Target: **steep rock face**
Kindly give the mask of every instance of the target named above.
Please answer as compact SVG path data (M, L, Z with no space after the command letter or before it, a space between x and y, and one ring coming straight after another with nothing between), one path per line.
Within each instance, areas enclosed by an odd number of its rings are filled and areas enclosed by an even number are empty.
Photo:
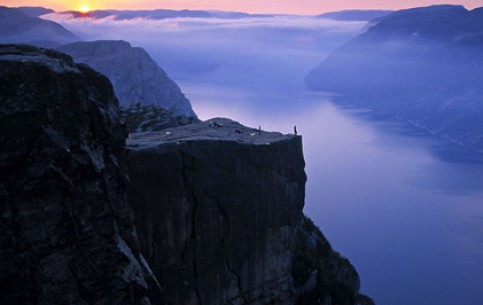
M174 304L300 304L348 305L372 303L361 303L358 275L348 261L335 253L319 231L307 225L302 213L306 180L301 137L261 131L245 127L231 120L217 118L206 122L168 129L162 132L131 134L128 140L128 164L131 181L128 197L136 215L136 225L139 231L141 248L165 292L168 301ZM316 247L323 242L323 252Z
M80 40L76 36L57 23L50 21L41 19L36 16L32 16L20 9L3 7L0 6L0 44L11 43L26 43L46 47L52 47ZM29 12L33 14L33 9Z
M119 124L117 102L109 82L105 77L84 65L75 65L69 56L52 51L26 46L5 45L0 47L0 228L0 304L149 304L149 294L157 298L158 290L141 257L132 219L132 213L126 198L127 181L124 152L125 133Z
M345 44L309 73L305 80L310 88L333 92L340 95L334 99L370 107L420 126L435 134L471 148L483 152L483 137L481 133L483 126L483 92L481 85L483 70L481 63L483 59L483 9L467 10L461 6L442 5L423 8L418 8L398 11L382 18L364 33Z
M152 105L160 107L176 115L180 115L188 117L196 117L189 102L178 87L155 62L144 49L137 47L132 47L128 42L122 41L95 41L91 42L78 42L62 46L58 48L61 52L65 52L73 57L75 61L87 64L108 77L112 83L116 94L120 102L121 106L127 106L134 102L140 102L144 105Z
M208 122L170 129L162 133L133 134L128 141L131 184L129 190L130 201L135 211L142 250L169 298L175 304L293 304L291 268L296 231L304 201L305 171L300 137L263 133L245 128L229 120L217 119L213 128Z

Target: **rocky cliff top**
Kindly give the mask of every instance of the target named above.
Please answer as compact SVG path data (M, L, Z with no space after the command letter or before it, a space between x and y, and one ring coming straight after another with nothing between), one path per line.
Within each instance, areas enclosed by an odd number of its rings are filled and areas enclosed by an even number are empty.
M288 140L295 136L291 134L284 134L277 132L268 132L244 126L237 122L226 118L214 118L200 123L167 129L162 132L148 132L131 134L126 143L130 149L145 149L151 147L155 147L167 143L174 143L183 141L230 141L243 144L264 145L269 145L273 143Z
M0 45L0 61L6 61L33 64L39 64L49 68L52 72L61 73L66 72L81 73L70 56L64 54L53 50L37 48L27 45Z

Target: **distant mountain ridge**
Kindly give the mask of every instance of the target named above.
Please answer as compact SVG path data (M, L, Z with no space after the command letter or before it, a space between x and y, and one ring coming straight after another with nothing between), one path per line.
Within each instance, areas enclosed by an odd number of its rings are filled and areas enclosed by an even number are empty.
M34 17L38 17L47 14L55 12L54 10L42 7L30 7L24 6L22 7L18 7L17 9L21 10L23 13L29 16Z
M461 6L442 5L397 11L381 18L364 33L342 46L306 76L306 84L313 89L334 92L341 95L334 100L343 100L382 111L393 116L401 118L428 130L432 133L476 150L483 152L483 89L480 82L483 77L483 8L478 8L470 11Z
M317 16L319 18L324 18L342 21L369 21L378 18L384 17L395 11L389 10L341 10L343 11L338 11L325 13Z
M0 43L26 43L44 47L51 47L80 40L76 36L60 25L54 22L38 18L34 16L42 10L39 8L23 8L25 9L9 8L0 6Z
M257 17L272 17L275 15L267 14L250 14L241 12L201 10L177 10L165 9L143 10L119 10L110 9L106 10L95 10L87 13L83 13L76 11L71 11L59 12L59 14L69 14L77 18L83 18L87 17L99 19L113 16L117 20L126 20L138 18L143 18L156 20L172 18L220 18L233 19Z
M134 102L140 102L144 105L154 105L162 108L176 115L182 115L188 117L196 117L189 101L181 91L177 84L172 81L143 48L137 47L132 47L127 41L109 41L78 42L62 46L57 49L72 56L76 62L87 64L108 77L112 83L121 106L127 106Z

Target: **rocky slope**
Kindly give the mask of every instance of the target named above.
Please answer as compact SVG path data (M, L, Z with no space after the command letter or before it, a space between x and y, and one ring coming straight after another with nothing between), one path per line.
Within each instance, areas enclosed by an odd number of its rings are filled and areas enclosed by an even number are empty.
M120 108L121 120L124 122L129 133L137 132L158 131L168 128L191 124L197 122L201 122L195 117L188 117L180 115L176 115L158 106L152 105L143 105L140 101Z
M111 81L121 106L127 106L134 102L140 102L144 105L153 105L164 109L174 114L175 116L196 117L191 107L190 103L182 93L180 89L166 74L149 55L144 49L137 47L132 47L128 42L122 41L95 41L91 42L77 42L59 47L58 50L72 56L75 61L87 64L108 77Z
M129 200L135 212L142 251L157 277L163 285L168 300L174 304L353 304L363 299L358 296L359 284L358 275L348 261L335 254L325 238L313 228L306 234L302 212L306 182L301 137L261 131L245 127L228 119L217 118L209 121L166 130L162 132L132 134L127 141L131 182L129 189ZM319 241L324 244L322 250L317 247ZM300 262L295 269L294 258Z
M24 43L47 47L52 47L80 40L76 36L57 23L41 19L35 16L31 16L27 14L34 14L35 10L26 8L26 14L22 9L10 8L0 6L0 44L11 43Z
M125 131L119 126L117 102L109 82L105 77L84 65L76 65L68 56L53 51L24 46L0 46L0 216L0 304L10 305L19 304L149 304L149 299L160 300L160 293L141 256L132 219L133 215L126 198L127 182L124 147Z
M370 107L403 119L422 127L437 135L479 151L483 151L483 119L483 91L481 87L483 51L483 8L468 11L462 6L443 5L398 11L380 19L366 32L345 44L309 73L305 82L313 89L335 92L340 95L334 100L349 101L356 104Z

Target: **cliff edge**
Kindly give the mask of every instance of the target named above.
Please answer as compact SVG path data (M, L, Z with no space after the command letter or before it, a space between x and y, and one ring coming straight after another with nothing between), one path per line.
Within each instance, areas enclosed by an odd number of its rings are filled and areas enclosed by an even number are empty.
M229 119L215 118L205 122L153 132L134 134L127 140L129 172L131 179L128 198L135 212L142 251L164 288L168 300L174 304L341 304L353 305L359 302L359 277L349 262L335 253L320 232L312 228L308 232L303 212L306 179L301 137L249 128Z

